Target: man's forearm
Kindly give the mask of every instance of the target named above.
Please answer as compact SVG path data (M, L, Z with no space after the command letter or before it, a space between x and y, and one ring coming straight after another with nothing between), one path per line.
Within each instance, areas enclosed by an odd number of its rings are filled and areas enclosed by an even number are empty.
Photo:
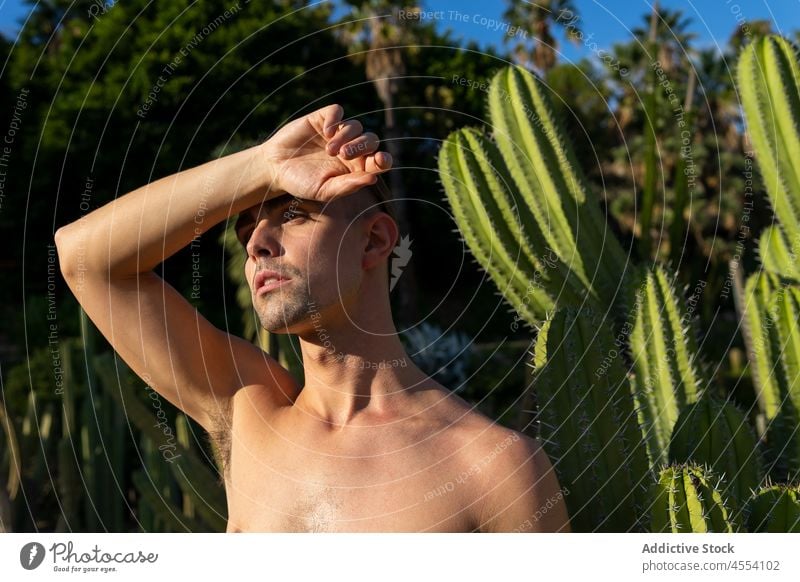
M260 145L163 178L137 189L94 211L79 220L59 229L56 238L63 270L78 269L108 277L125 277L149 271L213 226L229 217L266 199L272 180L272 169L265 164ZM75 264L79 257L83 264Z

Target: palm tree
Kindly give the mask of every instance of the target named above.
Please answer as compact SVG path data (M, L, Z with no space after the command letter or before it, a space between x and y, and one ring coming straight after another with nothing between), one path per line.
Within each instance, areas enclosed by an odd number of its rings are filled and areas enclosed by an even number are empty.
M533 66L543 75L556 64L557 39L553 35L553 26L560 26L570 40L576 40L580 35L580 29L576 24L579 19L577 10L572 0L544 0L530 1L509 0L509 6L503 16L509 25L532 33L532 38L527 35L517 34L508 35L503 39L507 43L516 42L512 50L517 62L525 66Z
M402 83L402 78L406 71L404 51L414 49L415 36L413 28L414 20L400 21L392 0L345 0L352 8L351 13L342 19L338 30L341 40L349 49L354 58L365 66L367 79L373 83L379 98L384 107L384 134L387 139L386 145L395 160L399 160L401 147L398 136L395 113L395 98L399 91ZM404 190L400 174L394 171L391 175L391 185L396 197L404 198Z
M654 2L652 11L643 16L642 25L633 29L633 39L626 43L613 46L614 68L608 66L615 88L616 118L626 137L628 148L619 149L623 163L633 149L634 179L640 186L641 198L638 212L640 237L640 249L642 256L649 257L651 253L651 229L659 181L657 173L675 166L676 153L664 149L663 140L670 141L675 132L674 109L677 102L689 108L693 100L686 100L686 92L693 83L692 42L695 35L687 31L691 21L680 11L660 8L658 2ZM670 102L662 85L664 81L672 94Z
M658 2L655 2L651 13L643 16L643 25L634 29L633 34L637 42L647 49L651 54L645 56L646 62L641 63L645 68L649 67L655 59L659 61L665 73L669 73L686 65L690 49L691 42L696 38L696 34L688 32L691 21L690 17L685 17L682 11L659 7ZM652 52L648 45L651 41L655 43L656 49Z
M342 19L337 30L342 41L349 49L353 58L364 64L367 79L371 81L383 106L384 118L383 137L387 149L392 156L396 167L401 166L402 154L402 144L396 118L396 97L399 93L406 70L405 53L418 50L415 46L419 38L430 25L421 24L417 18L400 18L395 1L387 0L344 0L351 8L351 13ZM406 192L401 173L395 170L389 173L390 188L394 199L401 236L411 231L408 217ZM404 267L402 283L398 287L400 291L400 301L407 318L416 319L416 278L413 262Z

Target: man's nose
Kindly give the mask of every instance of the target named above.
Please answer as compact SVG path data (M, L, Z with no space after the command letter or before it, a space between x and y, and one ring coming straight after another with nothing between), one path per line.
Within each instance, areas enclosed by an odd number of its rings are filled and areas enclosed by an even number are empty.
M268 225L266 220L262 220L255 227L246 246L248 256L256 259L261 256L277 256L279 252L279 243L273 231Z

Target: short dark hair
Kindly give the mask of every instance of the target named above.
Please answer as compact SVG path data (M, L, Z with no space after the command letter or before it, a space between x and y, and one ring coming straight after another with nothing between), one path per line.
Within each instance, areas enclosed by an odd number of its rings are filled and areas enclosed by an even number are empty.
M374 211L380 210L386 213L399 225L398 218L393 207L394 202L392 194L382 177L379 175L375 184L362 188L370 194L374 202L369 208L365 209L362 215L370 214Z

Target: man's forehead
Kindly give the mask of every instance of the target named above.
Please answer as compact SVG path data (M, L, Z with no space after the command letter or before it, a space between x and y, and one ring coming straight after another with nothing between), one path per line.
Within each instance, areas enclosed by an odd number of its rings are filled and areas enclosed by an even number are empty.
M348 218L359 215L376 204L380 204L385 201L377 189L363 188L355 193L335 199L326 203L315 200L301 198L289 193L284 193L249 208L240 213L236 221L234 228L237 232L240 227L255 222L259 216L268 216L278 209L293 203L302 206L305 210Z
M276 209L288 204L295 203L299 205L315 207L321 206L318 202L306 199L299 198L289 193L285 193L253 206L241 212L237 219L235 227L236 229L243 224L254 221L260 215L270 214Z

